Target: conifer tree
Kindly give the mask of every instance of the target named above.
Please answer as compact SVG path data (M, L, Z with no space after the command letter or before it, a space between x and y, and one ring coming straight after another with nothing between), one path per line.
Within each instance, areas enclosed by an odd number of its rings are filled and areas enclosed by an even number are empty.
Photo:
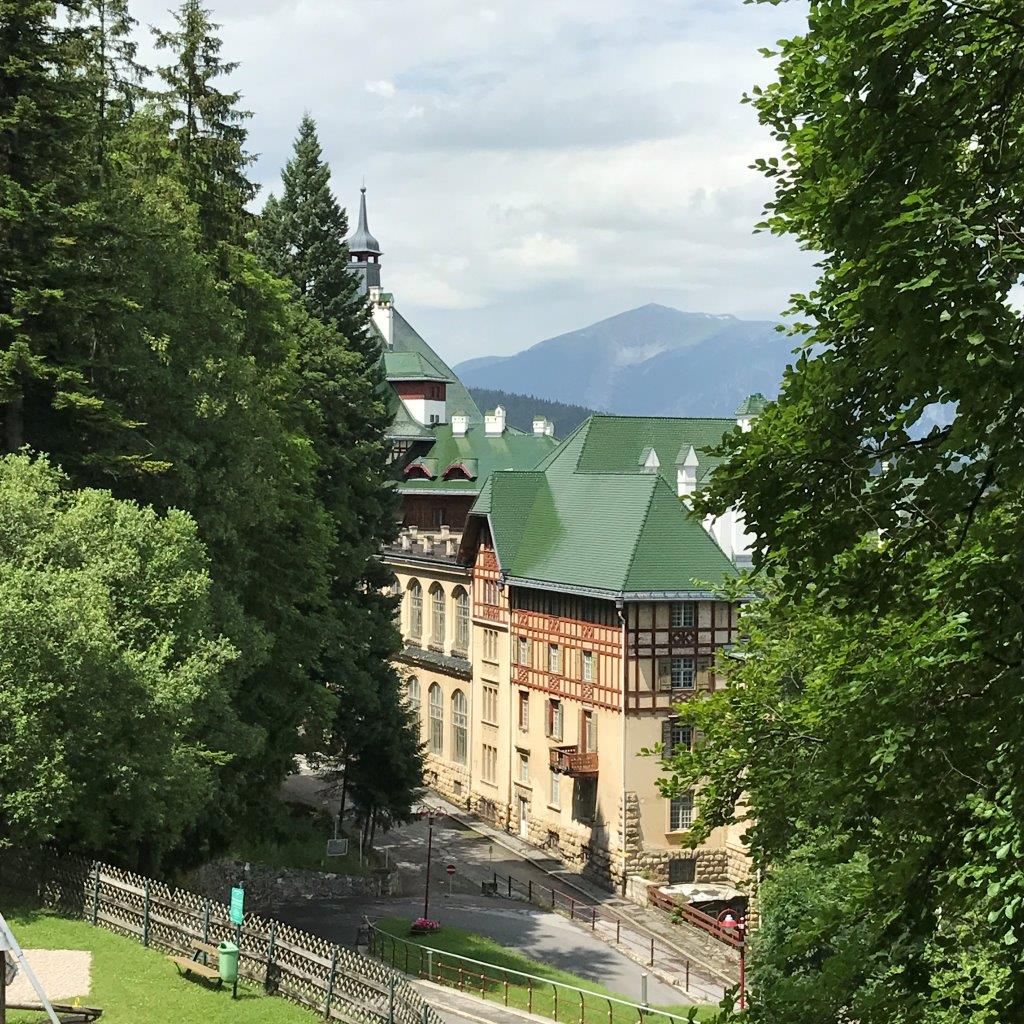
M203 237L209 247L223 241L240 242L245 228L239 217L245 206L257 193L245 172L253 157L245 151L247 112L239 108L240 92L221 92L216 83L237 68L237 63L225 61L220 56L222 41L216 34L219 26L210 20L210 12L197 0L185 0L174 14L175 30L155 32L156 46L171 53L172 62L157 69L167 88L160 95L190 199L197 205Z

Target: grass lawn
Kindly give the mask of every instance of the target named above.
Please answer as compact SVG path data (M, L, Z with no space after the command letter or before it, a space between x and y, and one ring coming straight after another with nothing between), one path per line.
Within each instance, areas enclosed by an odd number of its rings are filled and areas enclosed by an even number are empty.
M460 978L456 960L441 968L443 981L458 988L463 981L466 991L492 999L522 1009L531 1009L531 996L527 981L514 975L505 975L501 969L520 972L574 986L596 994L584 997L584 1019L587 1024L609 1024L609 1004L601 995L625 998L594 982L530 959L488 938L446 925L437 933L409 937L410 919L388 918L378 922L378 928L389 934L441 952L453 953L492 965L495 970L464 965L466 973ZM535 982L532 997L532 1012L568 1024L578 1024L580 1017L579 995L559 991L556 1017L553 988ZM707 1020L719 1012L717 1007L667 1006L662 1008L685 1018L691 1010L695 1012L694 1020ZM612 1004L612 1024L637 1024L637 1014L626 1007ZM405 963L403 946L398 942L395 965L404 970ZM410 950L409 973L421 973L414 950ZM665 1024L668 1018L654 1014L647 1018L652 1024ZM435 981L442 980L436 977L444 956L435 956L434 961ZM468 975L470 970L479 971L487 977Z
M253 828L253 835L260 837L247 842L237 842L229 853L230 858L283 869L304 869L348 875L366 875L379 864L376 855L364 856L360 863L357 838L350 837L349 853L342 857L326 857L326 841L333 833L333 822L329 815L317 809L297 804L285 804L273 808L268 814L269 820L261 821L258 828Z
M92 991L81 996L81 1003L103 1008L102 1024L181 1024L186 1021L207 1024L310 1024L317 1019L316 1015L278 997L266 996L260 988L240 984L238 1001L232 1001L230 985L216 991L201 981L179 977L176 967L160 951L143 948L138 942L83 922L60 918L45 911L11 910L5 905L4 914L22 948L80 949L92 951ZM8 1013L8 1024L36 1024L46 1019L44 1015L19 1011Z

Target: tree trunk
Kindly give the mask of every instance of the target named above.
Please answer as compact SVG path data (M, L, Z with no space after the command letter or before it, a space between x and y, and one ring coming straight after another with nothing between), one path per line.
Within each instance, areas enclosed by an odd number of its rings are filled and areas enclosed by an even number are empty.
M7 454L19 451L24 446L24 401L23 396L19 395L6 404L4 412L4 449Z

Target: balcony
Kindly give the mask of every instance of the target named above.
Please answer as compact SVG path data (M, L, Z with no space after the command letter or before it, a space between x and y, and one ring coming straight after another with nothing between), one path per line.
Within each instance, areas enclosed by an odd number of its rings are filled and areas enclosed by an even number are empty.
M550 749L550 769L554 772L578 778L592 777L598 775L598 751L580 751L576 745L554 747Z

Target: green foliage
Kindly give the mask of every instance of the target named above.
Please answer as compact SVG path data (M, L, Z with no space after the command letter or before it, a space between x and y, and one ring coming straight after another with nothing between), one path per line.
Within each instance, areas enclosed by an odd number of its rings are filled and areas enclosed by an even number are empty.
M0 846L36 844L56 836L85 850L130 851L142 839L173 845L205 805L241 729L223 681L224 668L236 657L233 648L213 631L207 558L193 521L181 511L162 516L98 490L77 490L45 461L7 455L0 463L0 699Z
M469 392L481 409L492 409L499 405L505 407L509 424L528 433L532 433L534 416L543 416L553 423L556 436L560 438L568 436L575 428L596 411L585 407L541 398L531 395L520 395L497 390L472 387Z
M754 956L752 1021L1000 1022L1024 1015L1024 980L1018 967L1024 927L1024 872L1020 870L1024 687L1024 570L1021 317L1008 298L1024 267L1020 235L1023 94L1020 9L1006 0L966 4L957 0L814 2L805 35L779 43L778 81L751 98L780 143L782 156L758 164L777 187L766 225L823 254L816 289L794 299L795 326L810 339L781 391L748 433L727 437L711 494L698 504L703 513L740 503L757 544L755 586L764 596L743 618L748 637L725 691L687 711L706 736L694 755L674 758L667 791L702 780L697 838L717 824L749 815L751 850L770 882L765 891L765 925Z

